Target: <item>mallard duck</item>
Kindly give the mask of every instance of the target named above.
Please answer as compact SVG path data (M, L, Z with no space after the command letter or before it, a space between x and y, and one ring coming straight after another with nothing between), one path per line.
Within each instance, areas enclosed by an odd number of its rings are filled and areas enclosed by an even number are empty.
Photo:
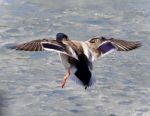
M141 43L138 41L129 41L116 39L112 38L100 37L95 37L86 41L79 41L70 39L66 34L62 33L57 33L56 38L57 39L43 39L35 40L28 42L22 44L16 45L15 49L17 50L32 51L45 51L43 50L50 51L54 51L59 53L61 61L67 72L65 75L63 80L62 81L61 85L62 89L64 87L67 80L70 77L74 80L79 84L84 86L85 90L86 89L94 84L96 80L92 72L93 68L93 62L99 58L114 51L129 51L137 48L141 46Z

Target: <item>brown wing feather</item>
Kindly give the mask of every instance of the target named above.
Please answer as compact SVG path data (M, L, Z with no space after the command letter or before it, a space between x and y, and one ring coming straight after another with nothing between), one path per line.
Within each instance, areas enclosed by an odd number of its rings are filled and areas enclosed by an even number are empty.
M120 40L111 38L111 39L108 40L116 47L118 51L129 51L137 48L141 46L141 45L140 41L132 41Z
M20 50L29 51L43 51L43 49L41 43L42 42L49 42L56 43L55 40L43 39L38 39L40 40L35 40L21 44L20 44L16 46L16 50Z

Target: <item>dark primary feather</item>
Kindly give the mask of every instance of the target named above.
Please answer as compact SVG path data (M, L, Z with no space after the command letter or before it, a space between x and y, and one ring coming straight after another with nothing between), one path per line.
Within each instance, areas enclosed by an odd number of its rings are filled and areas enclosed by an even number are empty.
M21 44L17 45L15 49L17 50L28 51L45 51L43 50L48 51L54 51L56 52L65 54L71 57L76 59L76 57L72 54L73 53L69 51L69 47L71 50L71 46L67 45L66 44L62 42L58 42L57 40L41 39L37 40L35 40Z
M16 46L16 50L30 51L43 51L42 47L41 42L45 41L49 41L46 39L42 39L40 40L35 40L21 44L20 44Z
M139 47L141 47L141 43L138 41L130 41L115 39L112 38L107 40L109 41L116 47L118 51L129 51L135 49Z
M48 43L52 44L56 46L59 45L57 41L56 40L42 39L38 39L40 40L35 40L21 44L20 44L16 46L16 50L30 51L43 51L44 50L42 44L42 42L50 42Z

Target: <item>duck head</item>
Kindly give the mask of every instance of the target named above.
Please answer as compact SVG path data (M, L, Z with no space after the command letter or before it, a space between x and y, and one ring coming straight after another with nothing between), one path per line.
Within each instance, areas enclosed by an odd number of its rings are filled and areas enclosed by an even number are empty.
M57 33L56 35L56 39L58 42L62 42L64 40L69 40L68 36L66 34L62 33Z

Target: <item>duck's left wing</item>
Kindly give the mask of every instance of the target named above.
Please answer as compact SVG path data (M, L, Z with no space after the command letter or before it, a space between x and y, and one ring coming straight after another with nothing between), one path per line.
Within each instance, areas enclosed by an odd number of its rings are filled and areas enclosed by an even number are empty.
M15 46L17 47L15 48L16 50L29 51L41 51L48 50L52 50L60 52L65 52L64 48L55 40L43 39L37 39L39 40L35 40L28 42L23 43Z
M45 39L37 39L39 40L34 40L27 42L16 45L14 46L16 47L12 47L17 50L28 51L44 51L43 47L41 43L44 42L52 41L53 40Z
M74 57L74 55L67 51L69 50L65 48L68 48L66 45L56 41L57 40L43 39L37 39L39 40L35 40L21 44L15 46L16 51L17 50L28 51L52 51L65 54L76 59L78 58ZM69 48L71 49L70 46Z

